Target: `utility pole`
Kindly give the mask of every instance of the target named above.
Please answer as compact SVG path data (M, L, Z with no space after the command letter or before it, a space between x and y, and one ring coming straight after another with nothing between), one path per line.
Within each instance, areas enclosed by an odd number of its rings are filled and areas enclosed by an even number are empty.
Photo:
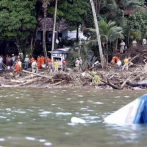
M52 52L54 50L55 42L55 33L56 23L57 9L58 0L56 0L55 7L54 19L53 28L52 41Z
M94 21L96 32L98 44L99 49L100 57L102 68L104 68L105 64L105 60L102 49L101 40L99 31L98 22L96 15L95 7L94 4L93 0L90 0L91 5L93 14Z

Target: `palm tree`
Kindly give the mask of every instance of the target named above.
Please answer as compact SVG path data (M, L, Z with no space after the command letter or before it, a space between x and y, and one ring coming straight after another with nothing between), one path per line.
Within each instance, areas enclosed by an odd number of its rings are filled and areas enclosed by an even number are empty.
M99 25L101 37L102 43L105 48L107 62L108 60L108 42L110 42L110 44L116 41L115 50L117 49L117 42L116 40L120 39L124 39L124 37L122 33L123 33L123 29L120 27L116 26L116 23L114 21L110 21L107 23L103 19L99 21Z
M107 24L102 18L99 22L99 28L100 32L101 40L102 43L104 48L103 48L106 54L107 57L108 55L108 43L110 43L110 44L115 42L118 39L123 39L124 37L122 33L123 33L123 29L120 27L116 26L116 23L113 21L109 21ZM96 42L96 35L95 37L96 30L94 29L87 29L92 35L93 33L94 38L93 36L93 40L90 40L88 43L88 45L97 45L95 44Z

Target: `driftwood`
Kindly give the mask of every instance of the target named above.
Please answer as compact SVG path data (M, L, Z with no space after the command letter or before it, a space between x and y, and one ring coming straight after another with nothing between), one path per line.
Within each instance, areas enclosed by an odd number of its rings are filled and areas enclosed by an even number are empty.
M37 76L45 78L52 79L51 75L50 77L48 76L46 76L35 73L24 70L21 71L29 74L32 74Z
M64 80L61 81L53 84L49 84L52 86L55 86L60 84L66 81Z
M37 79L39 78L35 78L31 80L30 80L25 83L18 85L21 86L22 86L30 84L38 80L39 80L43 79L41 78Z

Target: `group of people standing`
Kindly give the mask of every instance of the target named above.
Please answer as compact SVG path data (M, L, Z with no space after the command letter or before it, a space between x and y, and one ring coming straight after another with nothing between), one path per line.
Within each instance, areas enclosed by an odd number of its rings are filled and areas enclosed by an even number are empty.
M123 61L123 65L122 62L119 58L120 57L114 56L113 55L112 62L110 63L114 64L118 64L117 65L119 71L124 71L124 70L128 71L129 65L129 58L125 57Z
M24 59L24 66L22 66L23 59L20 55L16 56L17 55L12 54L12 56L5 56L7 57L0 56L0 70L6 69L11 70L9 69L13 70L13 73L16 74L20 75L21 73L22 67L26 70L31 67L31 69L33 73L37 73L38 71L38 69L42 69L47 68L49 72L58 72L59 66L59 62L56 58L55 61L52 61L48 56L46 60L44 56L39 56L38 55L37 60L33 57L29 58L28 54ZM64 72L66 69L66 62L64 59L62 62L62 68Z
M120 48L120 53L124 53L127 49L127 47L124 41L122 40L121 39ZM132 46L135 47L137 46L137 42L135 38L132 42ZM144 38L143 37L142 44L142 45L146 45L147 44L147 40Z

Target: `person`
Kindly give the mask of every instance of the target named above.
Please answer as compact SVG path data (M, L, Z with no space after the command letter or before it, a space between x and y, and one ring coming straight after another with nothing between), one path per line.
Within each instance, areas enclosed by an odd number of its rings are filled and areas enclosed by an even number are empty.
M120 45L120 53L123 53L125 48L125 43L122 39Z
M143 43L141 44L146 45L147 41L144 37L143 39Z
M42 64L45 64L45 57L43 56L41 56L41 69L42 67L43 69Z
M78 58L76 58L75 65L77 71L79 71L79 62L80 62Z
M20 74L21 76L22 68L22 64L21 59L18 59L18 63L20 66Z
M50 58L48 56L47 60L47 64L49 72L52 72L52 62Z
M128 72L128 67L129 59L126 57L125 56L124 63L122 70L126 69Z
M35 60L33 56L30 58L30 63L31 63Z
M117 62L118 70L121 71L121 69L122 63L120 59L119 58Z
M136 47L137 46L137 42L135 38L132 43L133 47Z
M118 62L119 58L120 57L114 56L113 57L111 63L114 64Z
M16 60L14 54L12 54L12 66L14 66Z
M20 72L20 64L19 66L17 59L14 66L14 75L16 73L18 76Z
M63 71L66 71L66 61L64 60L62 61Z
M53 72L58 72L58 63L57 58L54 62L55 71Z
M36 60L33 60L32 64L31 65L33 74L34 73L38 73L38 69Z
M0 70L4 69L3 68L3 59L1 55L0 57Z
M37 65L38 69L41 69L41 60L40 56L38 56L37 61Z
M8 66L8 54L6 57L6 66Z
M30 64L30 60L27 54L26 57L24 61L25 62L25 66L24 69L27 70L28 68L29 62Z
M82 59L83 58L79 57L79 70L82 71Z
M8 70L11 69L12 64L12 60L10 56L8 56L8 67L7 68Z

